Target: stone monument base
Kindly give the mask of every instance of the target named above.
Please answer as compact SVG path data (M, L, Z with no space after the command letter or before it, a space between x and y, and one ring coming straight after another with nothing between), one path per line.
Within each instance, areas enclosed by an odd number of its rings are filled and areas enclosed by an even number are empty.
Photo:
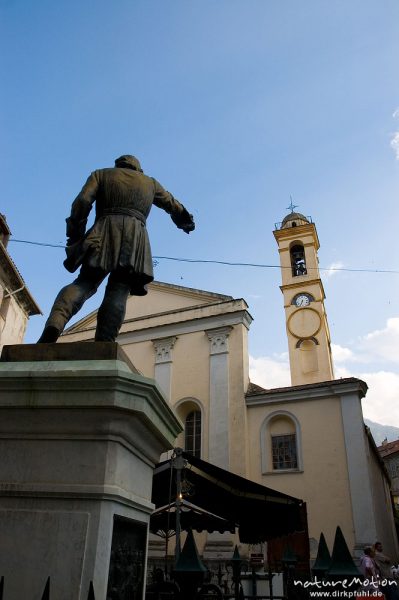
M153 468L162 453L171 448L182 427L165 401L154 381L139 374L116 343L78 343L8 346L3 349L0 365L0 574L4 576L4 596L6 600L39 599L50 575L50 597L59 600L86 600L91 580L97 598L142 598L144 581L149 518L152 511L151 496Z

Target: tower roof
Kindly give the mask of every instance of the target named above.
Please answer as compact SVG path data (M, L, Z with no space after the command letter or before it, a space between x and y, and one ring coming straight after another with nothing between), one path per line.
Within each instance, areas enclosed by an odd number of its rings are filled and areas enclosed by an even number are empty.
M310 223L310 222L309 218L300 213L295 212L291 212L284 218L281 224L281 229L287 228L290 227L298 226Z

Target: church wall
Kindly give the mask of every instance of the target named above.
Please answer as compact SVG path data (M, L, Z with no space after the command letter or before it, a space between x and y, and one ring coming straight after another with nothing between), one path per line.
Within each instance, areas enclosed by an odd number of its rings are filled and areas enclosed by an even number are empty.
M202 431L201 458L208 461L208 449L209 445L208 428L209 386L209 341L204 331L200 331L185 335L179 336L173 349L172 384L172 392L171 401L172 407L175 407L185 400L190 401L194 400L198 402L202 410ZM184 437L182 434L177 441L177 445L181 445L184 449Z
M152 341L142 341L144 342L132 343L123 345L123 349L136 368L145 376L150 378L154 378L154 347Z
M338 524L342 529L349 547L353 547L354 540L348 475L339 398L316 400L278 403L249 407L248 422L251 470L250 478L266 486L302 499L307 502L309 533L310 538L318 541L321 531L325 535L328 546L332 548L336 528ZM299 446L300 460L298 470L286 471L266 471L265 465L262 465L261 440L262 425L269 416L279 412L290 415L299 423ZM271 453L270 445L267 450ZM271 461L268 468L271 469Z
M171 350L170 368L171 372L171 396L170 401L173 406L184 398L198 398L206 407L209 401L209 341L204 331L198 331L187 334L177 335ZM155 349L153 339L139 342L122 344L123 349L137 368L146 376L155 378ZM155 342L159 338L154 338Z
M204 331L200 331L178 336L173 351L172 394L172 405L186 397L193 397L199 399L206 408L209 402L209 341Z
M210 426L213 431L213 446L223 445L227 439L228 468L243 476L247 476L248 466L248 456L246 436L246 410L244 394L248 378L247 329L242 324L226 328L226 350L212 357L210 336L213 331L221 329L216 327L207 331L202 330L176 336L171 353L171 359L167 367L170 371L171 391L170 402L173 407L178 407L183 401L197 401L202 410L202 448L201 457L205 460L209 460ZM137 368L145 375L156 378L155 357L155 349L152 341L123 344L123 348ZM217 381L214 391L216 410L223 401L223 394L226 394L226 418L210 423L209 419L210 401L210 391L212 372L214 368L225 369L225 373L216 373ZM183 444L184 439L181 435L176 444ZM217 319L214 326L218 325ZM225 450L220 448L221 453Z
M130 298L127 304L126 319L134 318L173 310L177 310L199 304L198 299L194 299L177 293L165 293L163 290L151 289L151 293L145 295L147 296Z

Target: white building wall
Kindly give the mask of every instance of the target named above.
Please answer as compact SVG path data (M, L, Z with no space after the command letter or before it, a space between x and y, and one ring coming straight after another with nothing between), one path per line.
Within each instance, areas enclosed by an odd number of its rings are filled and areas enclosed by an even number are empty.
M376 539L371 542L382 541L385 555L392 557L398 557L399 551L398 542L395 530L395 526L392 509L391 510L392 502L391 495L389 487L389 483L383 472L380 462L369 444L369 453L368 458L371 483L371 488L373 492L373 511L375 516L376 532Z
M22 343L26 329L28 317L12 296L8 298L2 287L2 297L0 303L0 349L5 345Z

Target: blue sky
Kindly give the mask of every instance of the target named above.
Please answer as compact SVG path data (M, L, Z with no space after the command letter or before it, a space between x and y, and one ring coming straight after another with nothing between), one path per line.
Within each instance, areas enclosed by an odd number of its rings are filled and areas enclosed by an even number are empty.
M321 244L319 266L399 270L397 244L399 173L399 118L393 116L399 105L399 5L396 0L303 0L121 0L116 2L3 0L0 4L1 112L2 213L6 215L15 239L62 244L65 239L65 220L71 203L92 169L113 165L114 158L125 152L138 155L146 172L155 177L190 209L197 221L197 229L190 237L175 229L168 216L154 208L148 224L154 255L279 265L272 229L286 215L291 195L299 211L315 220ZM336 272L323 271L327 309L336 358L337 375L357 375L367 380L371 388L364 406L367 417L399 426L399 352L399 274ZM288 383L285 327L279 270L187 264L161 260L155 270L158 280L245 297L254 319L250 335L253 379L267 387ZM45 314L60 287L72 279L62 266L63 250L10 242L9 250ZM25 341L36 341L45 318L33 317ZM80 316L97 307L101 296L95 297Z

